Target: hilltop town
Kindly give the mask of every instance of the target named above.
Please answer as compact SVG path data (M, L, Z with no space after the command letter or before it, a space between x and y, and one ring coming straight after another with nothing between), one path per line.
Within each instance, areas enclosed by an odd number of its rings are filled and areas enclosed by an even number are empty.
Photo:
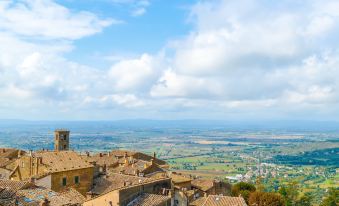
M219 180L198 178L192 175L173 172L165 161L157 158L156 153L149 155L140 152L120 150L114 150L109 152L93 154L89 152L81 153L71 150L70 139L70 131L63 129L54 131L54 151L43 149L35 151L27 151L11 148L0 148L0 205L23 205L51 206L64 205L73 206L77 205L90 206L188 206L208 206L212 205L239 206L247 205L243 197L239 196L231 197L231 184Z

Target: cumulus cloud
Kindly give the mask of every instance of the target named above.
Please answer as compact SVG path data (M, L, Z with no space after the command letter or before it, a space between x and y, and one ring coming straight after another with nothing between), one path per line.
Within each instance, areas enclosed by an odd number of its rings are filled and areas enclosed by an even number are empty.
M64 7L50 0L24 0L20 1L2 1L0 4L0 28L16 34L37 37L37 36L49 38L54 38L77 39L100 32L103 28L115 23L120 23L120 21L112 19L101 19L89 12L79 12L75 13Z
M125 59L120 61L113 65L109 71L109 76L113 82L113 86L116 91L127 91L131 92L144 91L144 93L148 89L158 76L159 70L161 68L157 68L160 66L157 62L158 60L154 57L148 54L143 54L140 58L134 59Z

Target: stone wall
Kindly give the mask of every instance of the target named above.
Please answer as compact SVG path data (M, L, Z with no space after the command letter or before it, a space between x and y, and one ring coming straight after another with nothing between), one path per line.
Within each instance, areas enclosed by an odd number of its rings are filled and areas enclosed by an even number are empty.
M161 194L162 190L160 189L165 188L170 189L170 180L171 179L167 178L166 179L156 180L152 182L133 186L131 186L120 189L115 190L99 196L87 201L82 205L84 206L125 206L131 201L141 194L144 193L157 194Z
M93 175L94 169L92 168L85 168L83 169L73 170L54 173L52 175L52 190L57 191L57 192L66 188L71 187L75 189L84 195L89 191L92 185L93 181ZM75 184L75 176L78 176L80 181L79 180L79 184ZM62 182L64 177L66 178L66 186L63 186Z

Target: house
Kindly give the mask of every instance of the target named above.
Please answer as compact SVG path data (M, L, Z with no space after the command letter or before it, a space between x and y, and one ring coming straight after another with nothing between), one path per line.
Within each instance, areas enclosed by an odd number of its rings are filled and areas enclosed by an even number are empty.
M110 152L110 156L116 157L118 159L122 159L131 158L144 161L149 162L153 159L154 163L158 165L163 168L167 168L167 170L169 166L168 165L165 161L161 160L156 157L156 153L153 153L153 156L148 155L140 152L129 151L125 150L113 150ZM124 162L119 162L122 164L125 162L123 161Z
M129 158L123 159L123 163L116 166L109 170L116 173L117 173L129 175L142 176L148 175L153 173L164 172L164 169L160 167L160 166L156 164L154 158L149 161L141 160L130 157Z
M174 195L173 204L175 206L187 206L190 200L194 194L195 192L191 190L192 186L191 183L192 179L191 178L175 172L171 172L168 174L171 179L171 181L172 187L174 191Z
M197 196L204 197L202 196L213 195L230 195L231 193L231 184L221 181L217 180L207 179L195 179L191 181L192 189L196 189L197 191Z
M12 169L13 169L11 165L14 161L15 162L17 158L18 158L25 153L24 151L16 149L10 148L0 148L0 179L8 179L8 176Z
M171 179L173 188L182 189L180 188L185 188L186 190L190 190L192 186L191 183L192 179L191 178L175 172L171 172L170 171L169 176Z
M206 197L201 197L197 199L189 204L191 206L247 206L246 202L245 201L242 197L234 197L218 195L210 195Z
M26 206L43 206L41 205L50 206L79 206L85 201L85 197L75 190L71 188L58 193L46 188L41 187L37 186L30 182L24 181L0 180L0 205L13 206L19 205Z
M9 177L14 180L20 180L18 181L33 179L37 185L45 187L56 191L60 191L65 189L71 187L77 190L82 194L85 194L91 188L93 180L93 166L87 162L79 155L75 152L71 151L39 151L41 152L30 153L21 157L16 160L15 167Z
M127 204L127 206L171 206L171 197L163 195L162 195L143 193L134 199L134 200Z
M91 198L85 202L83 206L125 206L134 200L139 197L143 194L153 194L164 195L166 196L171 194L171 184L169 178L155 179L121 174L113 173L108 173L106 174L94 179L94 185L92 189L88 194L88 198Z
M85 159L95 167L95 176L97 176L104 173L108 170L118 173L130 175L134 175L138 176L143 175L149 175L153 173L161 172L165 172L165 169L169 167L166 162L156 158L154 153L153 157L139 152L135 152L123 150L115 150L107 153L102 153L91 155L87 152L88 153L82 157Z

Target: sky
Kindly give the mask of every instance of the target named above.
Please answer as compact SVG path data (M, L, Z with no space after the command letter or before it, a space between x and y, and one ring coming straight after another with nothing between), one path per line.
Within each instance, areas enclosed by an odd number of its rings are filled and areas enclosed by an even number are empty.
M97 0L78 1L74 0L0 0L0 119L55 120L107 120L130 119L190 119L223 120L328 120L339 121L339 0L283 0L279 1L263 0Z

